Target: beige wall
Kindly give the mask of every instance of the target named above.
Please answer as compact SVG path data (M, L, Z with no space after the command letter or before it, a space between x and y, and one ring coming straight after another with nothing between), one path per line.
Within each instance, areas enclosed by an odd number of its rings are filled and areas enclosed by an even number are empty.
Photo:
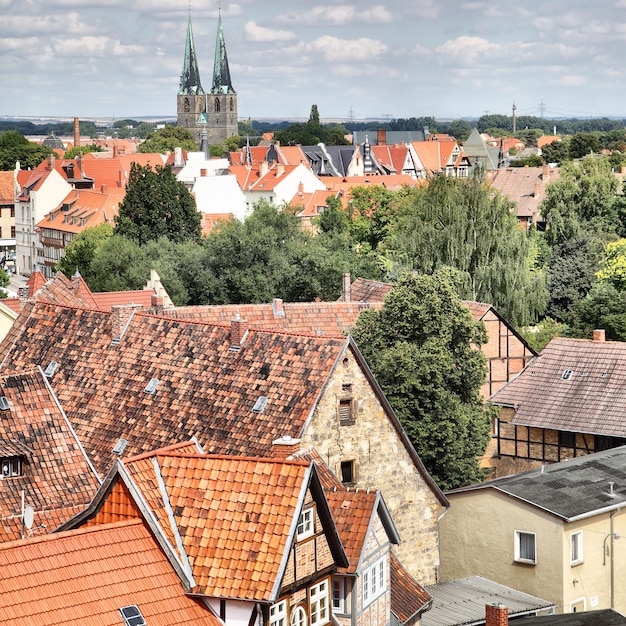
M604 539L610 549L610 515L606 514L577 522L567 523L554 516L490 489L449 495L451 506L441 523L441 572L443 582L476 574L557 604L557 613L570 612L570 602L585 598L586 610L611 608L611 555L604 556ZM615 608L619 611L626 611L626 589L623 584L626 574L626 534L623 547L617 539L614 544ZM536 532L537 565L518 564L514 560L514 530ZM583 530L583 563L572 566L570 559L570 543L571 533ZM619 512L614 519L614 533L626 533L626 513Z
M354 460L357 487L373 488L381 491L398 531L402 542L396 551L400 560L422 585L436 583L439 563L438 536L438 517L444 511L435 495L418 472L350 349L346 349L322 394L316 409L302 436L302 447L314 446L331 469L340 477L341 460ZM354 400L355 424L340 427L338 415L339 400L350 394ZM348 383L351 387L349 394L344 390Z

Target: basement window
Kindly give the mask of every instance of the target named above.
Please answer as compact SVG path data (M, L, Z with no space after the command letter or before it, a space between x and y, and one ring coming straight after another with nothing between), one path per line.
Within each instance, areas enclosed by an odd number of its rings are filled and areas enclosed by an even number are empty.
M146 622L137 605L130 605L120 608L119 610L124 620L126 626L146 626Z

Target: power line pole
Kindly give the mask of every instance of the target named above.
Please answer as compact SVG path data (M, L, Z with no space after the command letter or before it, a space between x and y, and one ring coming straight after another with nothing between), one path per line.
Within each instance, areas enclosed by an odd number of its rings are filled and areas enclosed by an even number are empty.
M542 98L539 106L540 116L542 119L544 116L544 114L546 106L545 105Z
M512 123L513 133L516 133L516 111L517 107L514 100L512 107Z

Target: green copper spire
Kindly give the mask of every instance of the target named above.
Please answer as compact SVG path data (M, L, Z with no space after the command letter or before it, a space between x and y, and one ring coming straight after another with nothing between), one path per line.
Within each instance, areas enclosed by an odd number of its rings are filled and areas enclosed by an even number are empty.
M218 6L219 10L218 27L218 32L216 42L214 67L213 78L213 83L211 91L212 94L234 94L235 92L231 82L230 74L223 32L221 14L221 6Z
M185 52L184 65L180 80L179 95L204 95L205 93L201 85L193 36L190 12L189 14Z

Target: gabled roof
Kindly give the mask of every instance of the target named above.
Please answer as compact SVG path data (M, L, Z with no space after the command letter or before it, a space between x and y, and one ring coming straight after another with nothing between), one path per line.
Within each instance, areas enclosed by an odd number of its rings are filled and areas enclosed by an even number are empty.
M546 615L524 618L524 625L534 626L626 626L626 617L614 609L602 609L604 610L586 611L566 614L554 615Z
M350 298L351 302L367 302L371 303L383 301L385 296L392 290L393 284L384 282L376 281L359 277L351 284L351 289Z
M290 549L295 541L298 518L310 493L316 504L316 511L336 564L345 565L347 561L313 464L308 461L207 455L200 453L185 453L183 448L175 449L171 447L118 462L106 483L123 480L147 523L171 557L186 574L190 594L268 603L277 600L289 560ZM94 517L112 489L105 484L88 511L71 522L79 524Z
M290 202L290 206L298 210L297 216L302 218L306 217L311 218L320 215L328 205L328 198L331 197L339 198L343 206L347 207L347 202L344 196L339 192L333 192L326 189L324 190L316 190L312 193L308 193L299 190Z
M626 437L626 425L623 418L626 411L626 370L622 365L626 360L626 343L573 339L554 338L548 343L536 358L531 361L520 374L490 397L490 401L499 406L508 406L516 409L511 423L557 430L620 437Z
M431 594L418 583L402 565L393 552L390 557L391 609L401 625L408 625L416 623L421 617L423 620L423 613L430 610L432 599Z
M0 377L0 395L8 401L8 409L0 410L0 459L20 458L22 462L21 475L0 479L0 542L18 539L21 535L22 494L25 499L25 505L30 505L35 513L32 531L37 534L48 532L74 515L89 503L100 483L98 478L60 405L40 368L34 368L29 371ZM47 369L49 361L41 364Z
M490 480L480 484L448 491L448 495L486 490L492 490L504 494L557 517L567 522L571 522L624 507L626 503L626 485L624 481L626 462L626 445L548 465L542 468L523 473Z
M229 173L234 174L240 187L244 191L251 191L270 192L292 175L297 174L302 165L285 165L273 163L268 165L265 169L261 166L233 165L229 167Z
M490 604L502 604L508 608L509 617L521 617L532 614L536 611L557 608L554 604L548 601L525 593L478 576L464 578L429 586L425 589L431 594L433 601L431 609L422 616L421 626L458 626L464 624L479 624L485 622L485 605ZM526 624L528 618L518 623Z
M3 574L0 578L0 612L3 622L14 624L45 624L49 626L64 626L69 623L97 624L104 626L119 626L124 623L119 608L136 604L149 626L165 626L173 623L194 626L219 626L223 623L201 603L185 595L179 579L147 528L139 519L113 524L70 531L0 545L0 564Z
M408 148L404 143L397 145L375 145L371 146L371 151L377 163L389 174L393 174L402 173L407 158Z

